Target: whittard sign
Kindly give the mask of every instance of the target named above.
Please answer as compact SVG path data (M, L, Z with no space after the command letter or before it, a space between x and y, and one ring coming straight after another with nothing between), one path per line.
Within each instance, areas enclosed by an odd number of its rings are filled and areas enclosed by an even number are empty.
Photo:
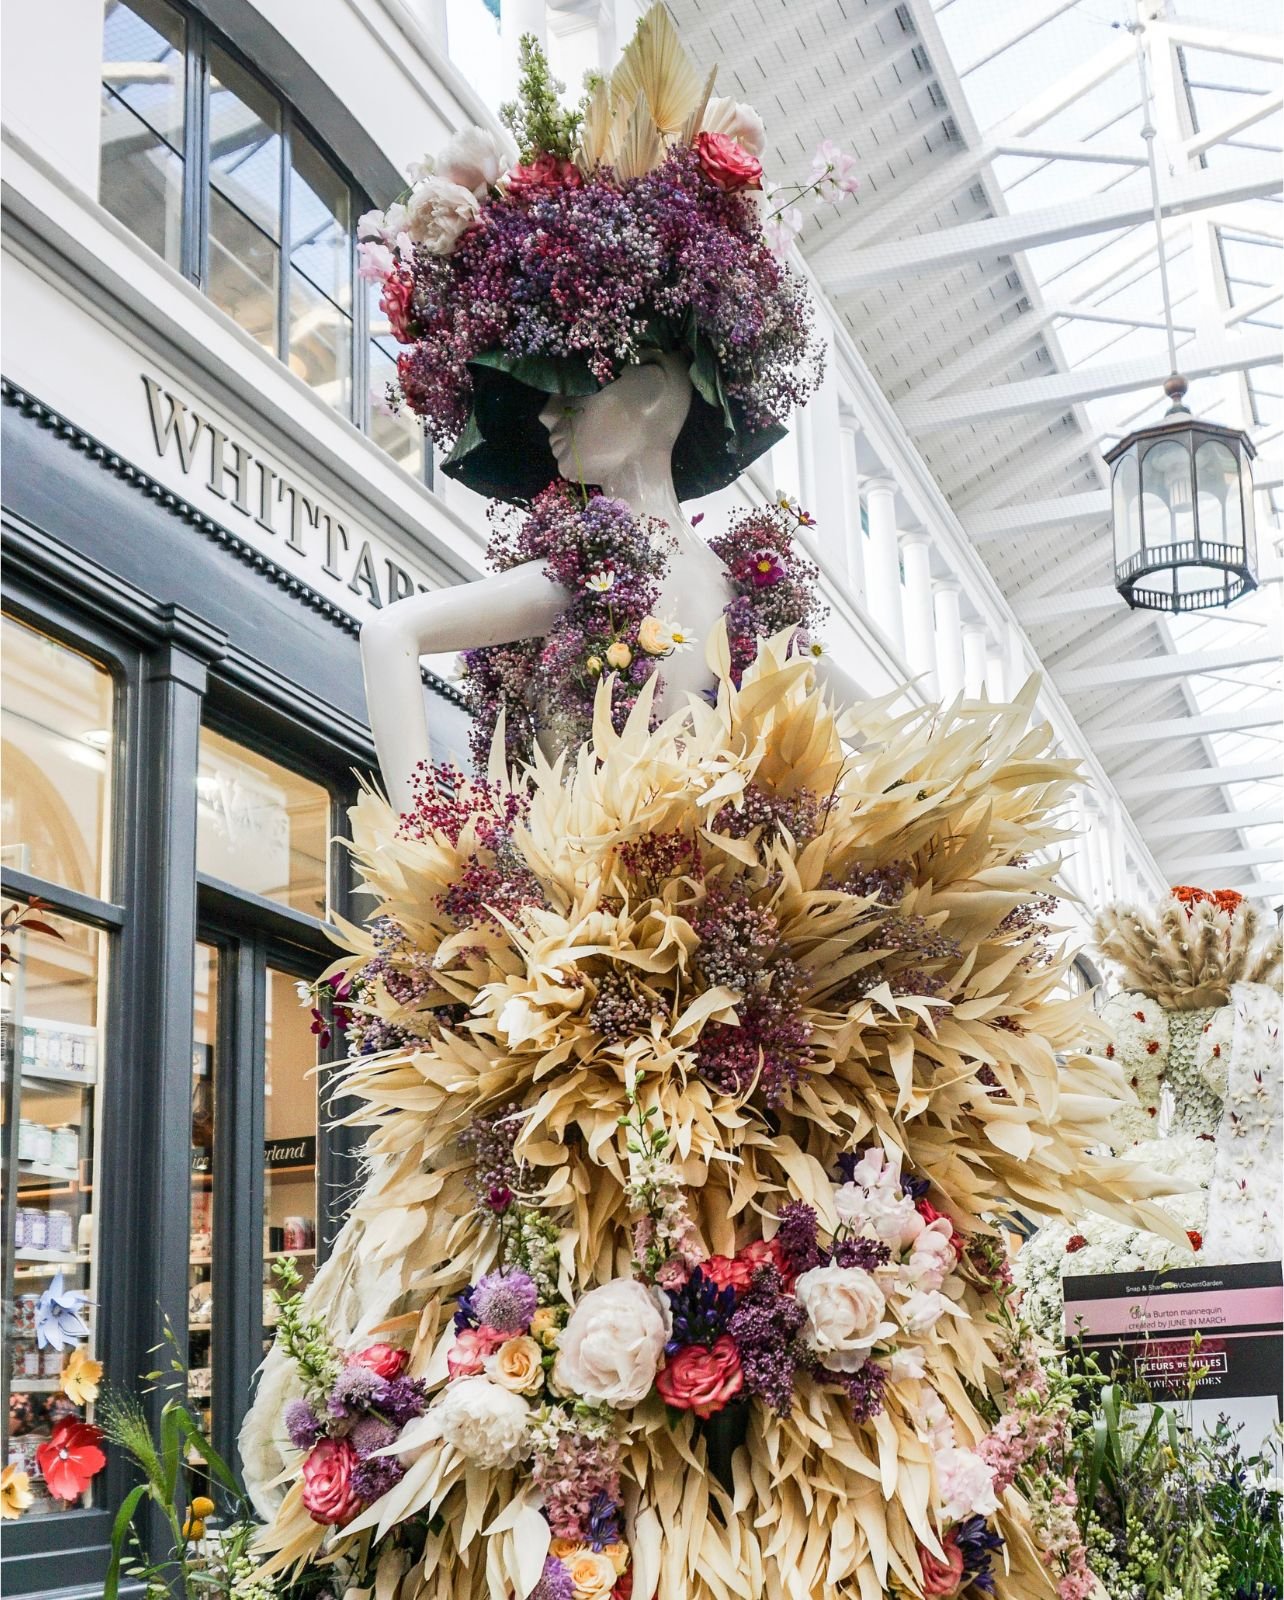
M429 588L396 560L372 546L372 541L350 528L336 512L169 389L145 372L142 376L156 454L178 465L184 477L197 475L207 489L248 522L250 541L262 550L269 543L250 529L280 540L288 563L291 555L314 569L321 589L340 583L363 603L351 609L377 608Z

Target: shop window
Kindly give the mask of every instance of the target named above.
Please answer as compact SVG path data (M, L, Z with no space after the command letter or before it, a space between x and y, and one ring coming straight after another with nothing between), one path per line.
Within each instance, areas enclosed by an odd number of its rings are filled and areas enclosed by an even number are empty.
M95 1465L103 1465L91 1435L77 1434L74 1424L91 1422L97 1387L97 1232L93 1197L96 1164L111 1154L97 1150L99 1092L105 1070L102 1027L106 935L63 916L41 911L31 927L5 933L10 956L0 987L0 1026L3 1030L5 1163L14 1191L3 1198L9 1235L5 1242L4 1301L7 1310L3 1358L3 1459L28 1473L34 1502L24 1515L51 1517L96 1504ZM59 1446L72 1446L60 1464ZM7 915L20 908L6 899Z
M87 896L104 896L109 861L110 755L114 685L106 669L52 638L5 615L0 626L0 647L5 665L0 692L3 734L2 770L0 774L0 855L6 868L40 878Z
M196 12L165 0L105 0L100 200L117 218L206 292L217 306L418 478L428 477L431 456L409 418L390 418L384 397L396 348L371 320L369 296L354 294L355 226L368 201L281 98Z
M205 876L320 919L326 916L331 798L326 788L210 729L201 728L198 781L198 871Z
M316 1257L318 1226L316 1158L317 1104L316 1064L319 1036L312 1030L310 1009L300 1002L298 973L268 966L265 991L264 1072L266 1150L264 1212L265 1259L270 1263L287 1255L294 1259L303 1277L309 1277Z

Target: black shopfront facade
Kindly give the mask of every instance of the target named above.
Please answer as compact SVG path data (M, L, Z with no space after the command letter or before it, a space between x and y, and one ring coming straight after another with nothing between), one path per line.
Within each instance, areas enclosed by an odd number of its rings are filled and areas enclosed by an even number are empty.
M177 1352L189 1401L229 1459L273 1317L265 1286L273 1256L324 1260L358 1174L353 1132L327 1126L327 1065L343 1051L341 1038L326 1047L298 990L334 959L328 919L363 915L339 837L359 778L373 767L360 672L357 616L246 538L232 514L218 519L155 474L156 462L128 459L26 390L6 382L3 395L5 751L3 887L7 906L43 900L42 920L62 935L19 934L5 994L6 1461L26 1468L60 1416L92 1417L92 1402L75 1408L64 1389L67 1354L40 1348L33 1329L34 1305L55 1280L90 1297L82 1313L105 1383L132 1389ZM106 1468L71 1506L45 1496L4 1530L4 1592L97 1594L113 1517L129 1479L112 1451ZM451 689L427 682L437 755L457 757L465 742L464 714Z

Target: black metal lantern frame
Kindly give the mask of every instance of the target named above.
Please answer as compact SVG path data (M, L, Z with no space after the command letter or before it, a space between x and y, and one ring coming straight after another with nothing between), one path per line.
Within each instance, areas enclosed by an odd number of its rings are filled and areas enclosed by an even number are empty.
M1257 560L1251 463L1256 449L1245 431L1197 419L1181 404L1185 381L1174 376L1165 387L1176 403L1162 421L1127 435L1104 458L1112 469L1112 505L1116 586L1130 608L1179 613L1224 607L1257 587Z

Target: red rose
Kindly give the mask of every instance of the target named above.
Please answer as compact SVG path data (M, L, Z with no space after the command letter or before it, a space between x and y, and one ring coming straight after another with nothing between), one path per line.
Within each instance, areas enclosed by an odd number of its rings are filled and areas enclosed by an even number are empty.
M376 1343L357 1354L353 1359L357 1363L367 1368L380 1378L386 1380L400 1376L405 1370L409 1361L409 1352L383 1343Z
M686 1346L671 1357L656 1379L656 1387L666 1404L682 1410L689 1410L705 1420L719 1411L743 1389L743 1374L737 1348L730 1335L722 1334L710 1349L698 1345Z
M922 1589L924 1597L935 1597L939 1600L948 1600L959 1593L963 1576L963 1556L951 1531L942 1542L945 1558L944 1562L920 1545L918 1551L922 1570Z
M1086 1247L1088 1242L1085 1236L1078 1234L1074 1234L1068 1240L1065 1247L1065 1253L1075 1253Z
M503 186L511 197L534 199L562 188L576 189L582 186L583 178L575 163L549 154L543 154L530 164L516 166L504 177Z
M725 191L761 188L762 164L740 143L724 134L703 132L695 139L695 146L702 169L711 182Z
M719 1290L731 1287L738 1294L743 1292L749 1287L755 1266L742 1255L732 1258L715 1254L699 1264L706 1279L714 1283Z
M411 312L414 286L413 276L402 267L385 278L379 304L388 321L393 336L402 344L410 344L415 340L410 328Z
M314 1521L324 1525L342 1526L351 1521L362 1508L362 1502L352 1488L351 1474L359 1459L353 1446L347 1439L338 1440L323 1438L305 1458L302 1468L303 1483L302 1502Z
M1187 1237L1194 1251L1198 1251L1202 1249L1203 1243L1202 1233L1197 1230L1187 1230Z
M738 1252L737 1261L747 1263L750 1268L750 1282L754 1273L763 1265L772 1265L780 1275L785 1292L792 1292L795 1276L789 1273L786 1262L776 1240L769 1241L758 1240L751 1243Z

